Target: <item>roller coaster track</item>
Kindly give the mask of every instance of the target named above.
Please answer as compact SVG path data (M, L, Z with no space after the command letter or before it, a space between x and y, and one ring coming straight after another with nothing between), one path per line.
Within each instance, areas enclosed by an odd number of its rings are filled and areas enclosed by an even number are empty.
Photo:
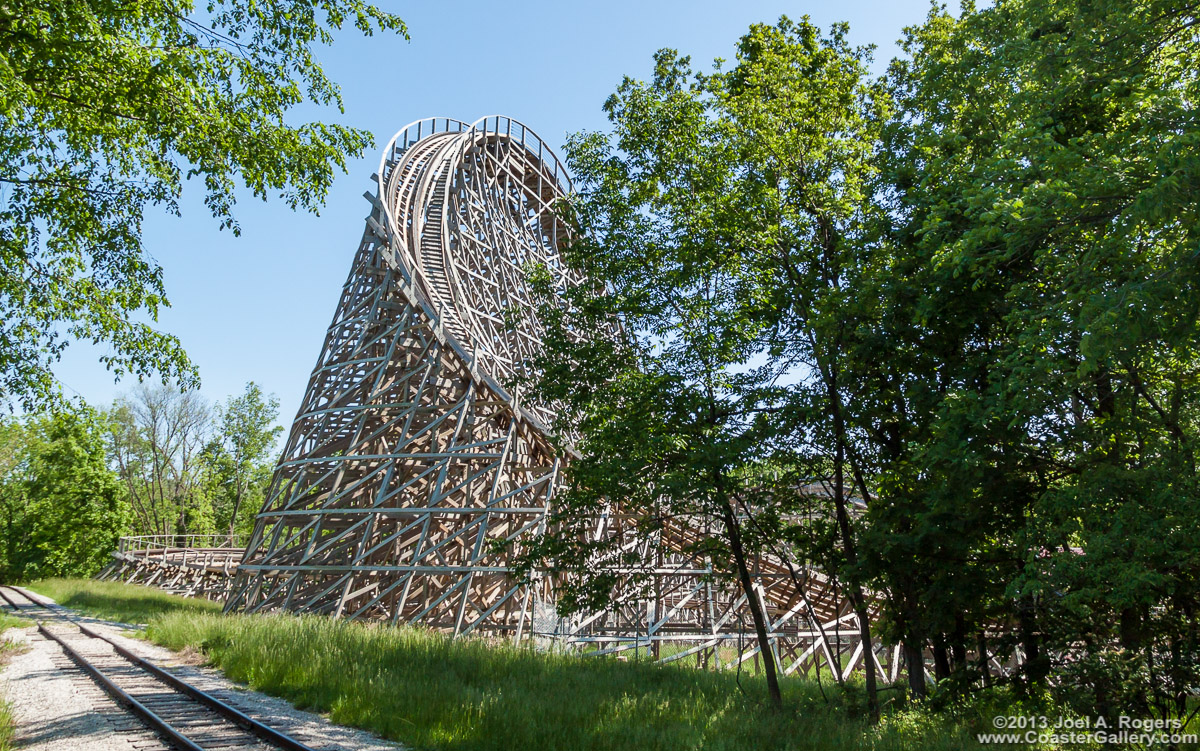
M766 611L769 646L785 672L877 670L888 680L897 676L898 652L879 643L863 644L857 616L837 582L811 568L799 571L778 554L752 561L753 592L744 592L728 580L729 564L704 552L705 519L685 519L651 543L617 507L596 515L592 539L621 548L610 609L564 618L555 612L561 578L551 570L525 580L514 576L513 562L546 528L572 452L554 440L559 405L540 403L533 389L548 305L566 305L569 296L536 294L529 284L530 269L538 268L549 288L564 292L586 281L565 252L573 232L557 208L573 194L566 168L533 131L511 118L492 116L470 123L444 117L415 121L397 133L382 153L366 224L326 337L226 600L226 610L251 613L283 610L393 623L414 623L457 635L484 634L517 642L530 638L592 654L647 653L656 659L725 667L759 660L761 645L746 640L751 597ZM136 560L134 577L149 564Z

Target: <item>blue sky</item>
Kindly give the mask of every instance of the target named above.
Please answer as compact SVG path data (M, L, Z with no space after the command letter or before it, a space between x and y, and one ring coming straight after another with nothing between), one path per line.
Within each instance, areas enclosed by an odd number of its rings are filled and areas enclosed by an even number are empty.
M706 68L715 57L732 58L734 44L752 23L807 15L824 28L837 21L850 22L852 43L877 45L875 69L880 73L895 54L903 27L920 22L931 7L926 0L844 0L838 3L621 0L592 3L548 2L455 2L383 3L408 22L411 42L389 34L366 38L351 32L341 32L336 43L319 53L327 73L342 86L346 113L305 111L304 116L345 123L374 132L377 148L349 164L349 173L338 178L319 217L291 212L278 200L243 199L235 211L243 229L240 238L219 230L191 184L186 191L182 219L152 213L147 222L143 245L162 266L172 307L162 313L157 327L178 335L201 372L203 395L215 401L237 393L252 379L281 400L281 423L289 426L316 358L369 209L361 194L374 187L370 178L379 163L379 151L395 131L421 117L446 116L470 122L488 114L504 114L526 123L557 149L575 131L605 129L601 105L625 75L642 78L650 74L652 53L663 47L676 48ZM76 342L55 371L70 393L77 393L95 405L106 405L134 383L116 383L98 362L98 350Z

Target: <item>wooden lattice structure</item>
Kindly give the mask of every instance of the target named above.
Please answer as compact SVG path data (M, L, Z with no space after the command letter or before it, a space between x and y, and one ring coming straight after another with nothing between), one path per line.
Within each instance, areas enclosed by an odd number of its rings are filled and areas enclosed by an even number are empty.
M633 650L667 660L690 658L701 664L728 665L755 658L744 596L710 577L712 565L679 554L703 529L683 529L651 546L631 541L631 548L655 563L653 593L630 589L612 610L564 621L554 613L554 576L549 572L530 585L514 581L503 549L519 550L522 541L542 533L563 462L545 437L554 409L525 400L517 384L541 342L537 307L525 281L531 263L548 269L559 286L577 282L558 254L569 233L554 211L556 201L571 192L567 173L546 144L521 123L492 116L471 124L442 118L414 122L390 141L381 163L364 234L226 607L250 612L279 609L421 624L459 634L477 633L542 640L606 654ZM789 672L821 664L845 673L865 663L852 610L833 584L815 571L796 576L781 561L759 560L758 593L767 608L777 655ZM622 535L622 521L616 516L597 519L596 535ZM896 659L878 660L879 670L895 675Z
M149 535L121 537L111 563L97 575L96 579L154 586L175 594L200 597L216 601L226 600L240 561L244 556L245 549L236 537L227 535Z

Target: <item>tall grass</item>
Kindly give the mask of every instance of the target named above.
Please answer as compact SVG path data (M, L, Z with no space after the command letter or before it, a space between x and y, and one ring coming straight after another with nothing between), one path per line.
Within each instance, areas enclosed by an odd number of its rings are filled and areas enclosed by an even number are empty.
M15 720L10 703L6 700L0 699L0 751L12 751L15 731Z
M13 747L13 742L15 730L15 720L10 702L0 696L0 751L11 751ZM0 636L10 628L19 628L32 625L30 621L5 613L0 613ZM11 656L19 651L18 647L12 642L6 638L0 641L0 666L6 664Z
M94 617L134 624L143 624L160 615L179 612L198 614L220 612L221 604L205 600L172 595L156 588L113 582L105 582L86 579L42 579L26 585L29 589L51 598L61 605L75 609Z
M876 729L863 722L859 691L825 686L828 703L814 682L796 679L784 681L787 712L769 711L762 678L677 667L547 654L471 639L453 640L425 630L353 623L312 616L218 616L175 613L153 620L147 631L148 638L172 649L199 648L232 679L285 698L302 707L329 713L332 721L369 729L419 749L470 749L474 751L600 751L808 749L948 750L972 747L972 721L947 723L919 713L892 713Z
M945 751L978 748L973 734L988 731L994 714L1016 714L1003 694L950 713L889 707L880 726L865 723L861 686L837 687L804 679L784 679L786 712L770 711L762 677L676 666L550 654L477 639L453 639L419 628L382 626L310 616L222 616L216 603L173 596L148 587L86 580L42 580L30 588L91 615L131 623L149 623L145 636L171 649L197 648L233 679L306 708L328 713L333 721L368 729L417 749L452 751L799 751L809 749L824 751Z
M10 614L6 612L0 612L0 634L2 634L10 628L20 628L33 625L31 621Z

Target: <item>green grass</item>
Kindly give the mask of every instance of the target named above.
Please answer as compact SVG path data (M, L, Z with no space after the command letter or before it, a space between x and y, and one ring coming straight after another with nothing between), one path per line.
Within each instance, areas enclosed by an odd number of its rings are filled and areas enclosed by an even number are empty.
M799 679L785 681L787 711L778 714L767 710L764 680L742 674L740 691L735 674L601 659L551 655L472 639L453 640L426 630L353 623L312 616L235 616L171 614L150 623L147 638L172 649L199 648L230 677L253 688L288 699L298 706L328 713L334 722L366 728L419 749L489 751L678 750L822 749L943 750L972 748L973 727L982 725L982 717L951 720L917 712L892 712L877 729L861 720L861 692L855 686L842 692L826 684L827 704L815 683Z
M10 628L22 628L28 626L33 625L32 621L4 612L0 612L0 634L2 634Z
M15 719L13 715L10 703L0 698L0 751L11 751L13 748L13 739L15 732Z
M94 617L134 624L144 624L159 616L171 613L182 613L195 615L220 612L221 604L205 600L172 595L154 588L113 582L104 582L86 579L43 579L26 585L29 589L51 598L60 604Z
M15 730L15 722L10 703L0 697L0 751L11 751L13 747L13 738ZM6 613L0 613L0 635L12 628L21 628L32 625L31 621ZM0 666L6 664L11 656L19 651L19 647L7 639L2 639L0 643Z
M417 749L448 751L806 751L953 751L982 748L973 740L975 732L989 732L993 715L1032 713L1034 708L1016 706L1006 694L997 692L951 712L889 706L879 727L864 722L862 686L823 687L808 679L784 680L786 711L769 711L762 677L676 666L548 654L477 639L451 639L423 629L348 622L313 616L222 616L214 603L177 597L140 586L82 580L44 580L30 588L91 615L128 622L148 622L146 638L173 649L196 648L234 680L330 716L334 722L368 729Z

